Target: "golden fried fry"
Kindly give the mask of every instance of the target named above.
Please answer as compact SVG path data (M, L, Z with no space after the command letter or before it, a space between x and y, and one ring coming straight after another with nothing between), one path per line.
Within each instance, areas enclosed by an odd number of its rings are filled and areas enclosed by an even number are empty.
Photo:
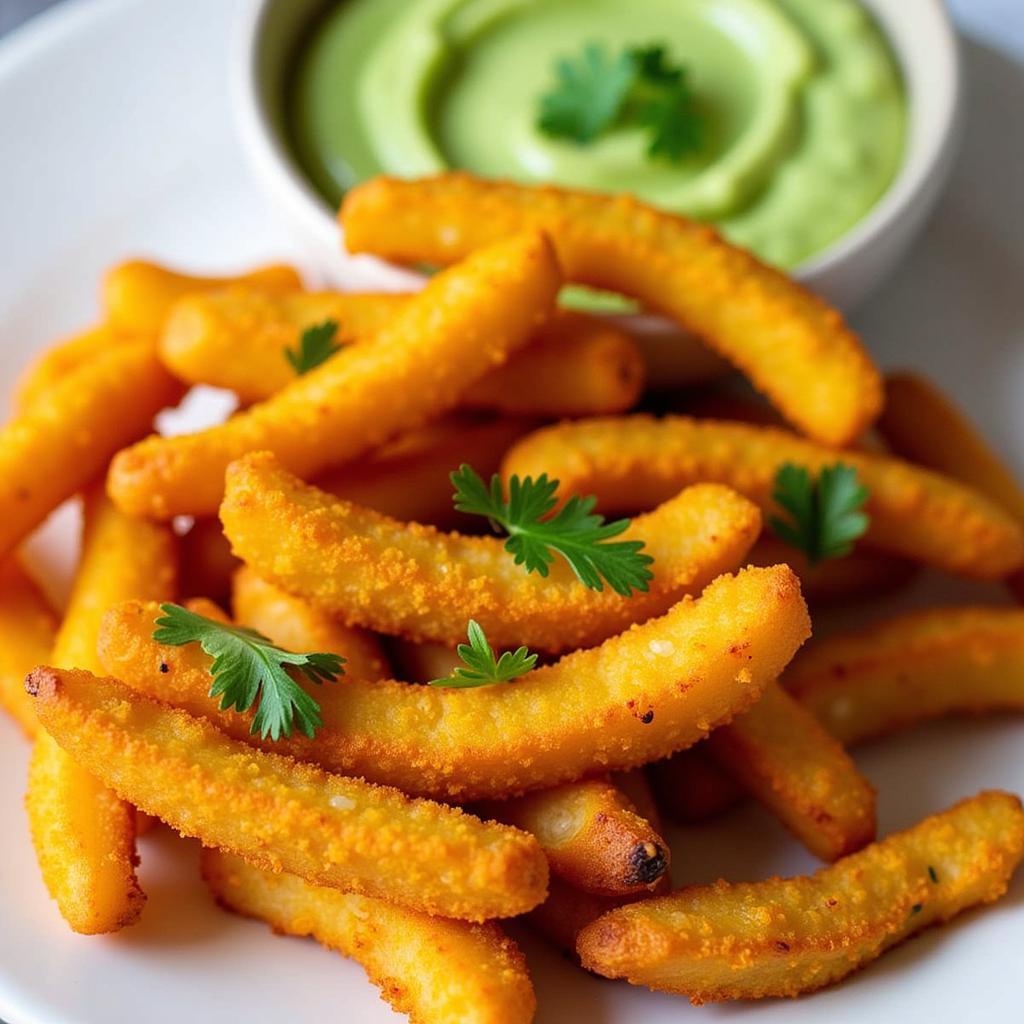
M769 681L775 678L810 632L797 580L786 565L769 569L751 569L715 580L698 600L686 598L663 617L635 627L595 648L566 655L559 663L534 670L509 684L464 690L417 686L396 682L361 683L355 680L336 686L315 743L298 737L275 747L338 772L349 772L420 795L467 800L500 797L645 763L687 747L752 704ZM107 613L99 649L107 671L136 688L211 719L234 736L247 737L249 718L220 712L208 696L210 659L194 646L173 649L151 640L156 607L130 603Z
M542 904L530 911L526 918L532 928L540 934L559 950L575 959L577 937L582 929L608 912L634 900L608 897L586 892L553 875L549 881L548 897Z
M174 303L186 295L224 289L231 286L248 287L273 294L298 290L302 283L296 269L285 265L269 265L236 275L224 277L204 277L181 273L155 263L137 260L123 263L111 268L105 276L102 288L102 303L107 320L112 327L124 330L159 332L167 314Z
M237 857L212 848L202 852L202 873L215 898L229 910L268 922L277 934L312 937L325 946L357 961L381 992L381 997L415 1024L530 1024L537 1004L522 954L494 923L474 924L434 917L384 901L313 885L294 875L262 870Z
M30 762L26 803L33 842L44 882L72 929L88 934L113 931L135 922L146 899L135 877L135 811L68 755L45 731L39 731ZM66 613L49 660L60 666L99 670L96 643L101 618L110 605L128 599L173 598L176 572L174 537L166 528L124 516L111 505L100 486L93 486L85 497L85 521L80 562Z
M697 421L684 417L653 418L636 416L585 420L542 429L516 444L505 459L504 473L536 476L543 471L560 480L560 494L595 494L605 514L652 507L692 483L709 481L727 484L757 503L766 513L775 512L771 497L776 472L787 461L815 470L838 461L854 467L870 494L866 507L872 521L865 542L882 550L976 578L1002 578L1024 564L1024 530L1016 520L980 493L956 481L891 458L856 452L838 453L779 430L715 421Z
M947 921L969 907L998 899L1024 854L1024 813L1016 796L987 791L823 869L809 877L738 884L723 882L686 888L666 897L643 901L612 911L582 930L577 947L584 966L605 976L625 978L632 983L689 996L692 1002L798 995L834 983L920 930Z
M705 742L676 754L649 767L651 779L659 806L665 815L674 821L686 824L702 822L720 815L733 808L745 796L742 788L710 756Z
M669 854L667 844L647 820L641 816L621 790L610 782L596 779L569 783L505 801L484 803L481 808L482 813L534 834L547 855L552 872L583 891L603 895L616 896L648 891L668 870Z
M850 745L940 716L1024 710L1024 609L980 608L945 608L903 614L870 627L818 640L786 670L781 683L842 743Z
M302 293L269 294L263 291L236 288L220 292L190 295L179 302L168 317L160 341L161 356L170 370L186 383L214 385L232 390L246 403L264 400L291 383L296 374L284 353L296 347L303 330L331 320L337 324L336 345L360 344L391 322L409 303L411 296L388 294ZM627 334L604 319L563 310L555 314L526 347L512 355L507 364L489 372L463 397L463 406L521 414L551 416L588 415L626 411L635 403L643 387L645 371L640 351Z
M0 431L0 504L5 512L0 520L0 554L9 551L56 507L101 474L111 456L124 445L146 433L157 411L178 399L181 387L168 375L147 343L123 344L103 352L50 388L29 408L16 415Z
M829 862L851 853L873 840L876 833L876 811L875 790L860 773L841 745L804 708L773 682L750 710L713 733L708 740L709 750L721 766L764 804L817 856Z
M963 413L927 379L913 374L903 373L889 375L886 380L887 402L885 412L878 424L880 431L894 453L912 462L962 481L1004 507L1020 521L1024 523L1024 491L1013 475Z
M633 198L481 181L463 173L416 181L378 178L348 192L340 214L349 251L371 253L401 262L447 264L489 242L532 226L549 231L568 279L629 296L674 319L743 371L792 424L824 444L843 445L855 440L881 410L882 380L856 336L845 324L840 314L789 278L719 238L713 228L642 204Z
M463 463L471 465L485 480L498 470L503 456L512 443L537 426L537 420L515 417L484 420L461 413L417 429L363 457L327 473L316 481L318 487L332 494L403 521L423 523L443 529L480 528L480 519L454 510L450 474Z
M547 864L534 838L507 826L483 822L455 808L407 798L398 791L325 772L282 755L266 753L226 737L210 723L140 695L115 680L97 678L86 672L39 668L26 681L43 725L72 757L133 803L188 835L242 856L265 869L289 871L317 884L391 900L427 912L471 921L520 914L542 901L546 890Z
M223 494L223 474L231 461L253 450L271 449L289 469L306 478L363 454L397 434L451 408L476 380L522 345L550 313L561 279L550 243L541 233L522 235L481 252L436 278L385 328L364 344L350 346L292 383L274 397L232 417L224 424L194 434L168 438L152 437L118 454L111 467L107 488L120 507L133 514L168 518L178 514L204 515L215 512Z
M888 593L903 587L913 579L916 569L914 563L871 548L857 548L846 556L811 564L804 553L769 534L763 534L750 553L750 563L764 566L783 563L789 564L800 578L802 591L810 604L831 604Z
M38 720L31 702L24 691L24 677L31 668L49 659L57 630L57 619L49 603L16 557L9 557L0 567L0 705L17 723L28 738L34 738L38 730Z
M649 591L625 597L609 589L593 591L580 584L569 565L558 560L545 578L517 566L500 538L443 534L429 527L398 522L373 511L326 495L291 476L267 453L255 453L229 466L221 518L235 553L260 574L351 623L385 633L454 644L464 637L468 619L478 620L494 647L526 646L552 651L593 645L637 622L663 613L685 594L696 592L721 573L736 568L761 530L757 508L723 487L705 486L689 489L649 514L636 518L620 539L642 539L655 562Z
M263 580L247 567L241 567L233 577L232 606L237 623L256 629L281 647L296 652L315 651L339 654L345 658L344 672L347 680L375 680L389 677L390 671L378 638L366 631L344 625L320 611ZM323 690L323 696L328 699L334 688Z

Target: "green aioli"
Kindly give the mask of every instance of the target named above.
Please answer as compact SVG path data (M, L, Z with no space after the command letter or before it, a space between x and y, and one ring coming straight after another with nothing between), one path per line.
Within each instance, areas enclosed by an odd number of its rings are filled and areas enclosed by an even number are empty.
M288 104L288 120L298 160L324 197L336 204L349 186L381 172L414 177L455 167L494 177L633 193L659 206L714 222L732 239L778 265L791 268L819 252L861 220L890 185L902 161L907 103L892 50L864 8L854 0L345 0L330 8L306 39L295 63ZM664 45L673 63L685 65L705 128L701 151L679 163L650 159L642 130L623 126L585 147L543 134L536 125L539 97L550 89L557 59L576 56L591 41L617 54L624 46Z

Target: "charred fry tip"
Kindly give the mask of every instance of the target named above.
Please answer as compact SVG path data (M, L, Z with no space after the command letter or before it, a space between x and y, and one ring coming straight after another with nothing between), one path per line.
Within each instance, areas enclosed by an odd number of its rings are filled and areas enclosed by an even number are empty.
M664 875L668 867L668 854L661 845L651 841L646 841L637 844L630 853L628 864L624 879L625 885L651 885Z
M30 696L47 698L55 695L60 686L59 674L51 667L41 666L34 669L25 677L25 690Z

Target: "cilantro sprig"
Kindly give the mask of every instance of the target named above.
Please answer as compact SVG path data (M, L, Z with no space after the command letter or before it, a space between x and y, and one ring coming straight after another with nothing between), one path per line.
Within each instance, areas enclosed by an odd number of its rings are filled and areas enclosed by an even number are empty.
M557 505L556 491L559 483L543 474L538 478L511 476L507 501L500 476L493 474L489 488L469 465L464 464L450 476L455 489L454 502L456 510L486 517L494 527L510 534L504 548L514 556L515 564L546 577L557 552L567 561L580 581L591 590L603 591L605 581L618 595L629 596L634 590L646 592L653 574L648 567L654 560L642 552L643 542L638 540L612 541L628 528L630 521L626 518L606 524L603 517L592 512L597 498L572 496L555 515L548 517Z
M805 467L787 463L780 467L774 479L773 499L789 518L771 517L770 522L771 529L783 540L805 553L812 564L847 555L852 551L853 543L867 531L870 517L861 510L869 495L868 489L861 484L854 467L839 462L822 468L815 480Z
M311 739L322 724L319 705L298 683L288 670L296 671L311 683L335 682L343 672L344 657L324 653L298 654L283 650L257 631L216 621L175 604L165 603L160 606L163 616L155 620L154 640L162 644L181 646L196 642L214 659L210 670L213 679L209 693L211 697L221 697L220 710L232 708L244 713L259 703L249 731L276 741L283 735L290 738L294 724Z
M561 58L555 65L555 79L551 89L539 98L537 127L548 136L568 139L580 145L587 145L615 128L634 126L646 129L648 140L647 153L649 157L676 163L700 149L704 136L704 124L696 106L685 67L671 64L664 46L626 47L615 56L599 43L589 42L578 56Z
M456 688L470 688L510 682L534 668L538 655L529 652L525 645L512 652L503 652L497 660L480 624L471 619L468 624L468 644L458 644L457 651L465 666L457 666L449 677L430 681L430 686Z
M313 325L302 331L297 347L284 347L284 355L298 376L303 375L323 363L343 347L335 340L339 325L336 320L328 319L319 324Z

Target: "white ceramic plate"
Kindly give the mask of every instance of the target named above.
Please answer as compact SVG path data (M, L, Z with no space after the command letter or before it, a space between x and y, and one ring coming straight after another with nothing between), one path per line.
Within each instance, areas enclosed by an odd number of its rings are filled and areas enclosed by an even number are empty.
M95 285L105 265L129 255L148 255L211 271L293 253L247 179L229 123L225 63L233 11L224 0L77 0L0 44L0 383L5 391L33 349L95 317ZM196 849L164 832L143 838L141 876L150 898L142 923L114 937L86 938L70 935L42 888L27 837L22 802L27 746L5 720L0 725L0 1017L12 1024L160 1024L244 1020L249 1024L334 1020L369 1023L396 1020L356 967L308 942L273 938L262 925L229 917L214 908L196 877ZM1024 351L1024 235L1019 170L1024 164L1024 134L1009 129L1024 109L1024 68L972 44L966 52L970 90L967 146L940 214L913 257L858 323L883 362L924 366L964 401L1019 469L1024 463ZM1019 1021L1021 949L1024 945L1024 876L1003 902L908 944L835 989L800 1001L691 1010L681 1001L590 978L519 930L540 996L541 1024L744 1020L787 1023ZM1024 722L1004 719L938 725L863 750L857 758L880 789L881 830L888 832L989 785L1024 791ZM768 816L752 806L713 826L672 833L677 880L746 879L812 868L811 861ZM997 590L930 581L907 600L1000 599ZM63 516L32 546L60 572L65 571L69 517Z

